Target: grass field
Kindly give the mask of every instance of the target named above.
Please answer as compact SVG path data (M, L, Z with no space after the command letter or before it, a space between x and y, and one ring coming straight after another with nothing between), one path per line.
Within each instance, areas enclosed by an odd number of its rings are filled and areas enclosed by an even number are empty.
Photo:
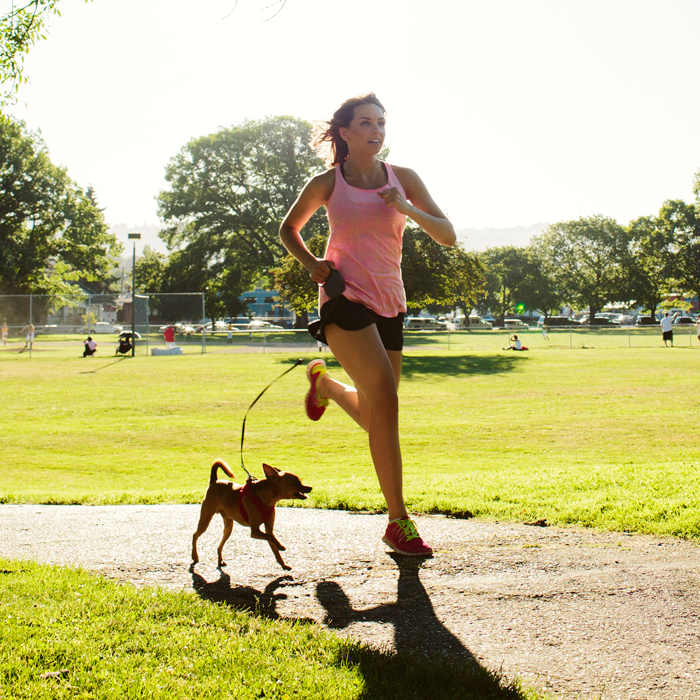
M434 659L406 653L383 653L301 622L294 624L249 614L186 592L173 593L155 587L141 590L80 571L0 560L0 618L2 622L2 643L0 647L0 699L68 698L194 700L229 698L239 700L355 700L461 699L466 700L545 700L533 691L523 691L477 665L456 660Z
M497 350L506 334L452 334L449 351L441 334L410 334L400 395L406 491L412 510L519 520L545 518L551 523L572 523L609 529L700 537L700 480L698 464L698 412L700 350L691 344L664 349L655 330L653 347L605 347L600 334L579 335L577 347L569 351L568 336L552 334L548 344L534 331L524 337L532 352L517 354ZM83 503L199 502L214 458L223 456L240 475L238 451L242 414L261 389L310 346L300 340L298 353L229 354L224 342L204 355L194 352L181 357L79 358L73 348L42 351L38 342L32 357L0 351L3 409L0 439L0 502ZM297 472L315 488L309 506L380 510L383 504L369 457L365 435L340 411L332 407L317 425L303 416L304 374L300 367L276 384L250 412L246 437L245 465L259 476L262 461ZM342 371L330 360L331 371L342 377ZM488 342L490 349L466 347Z

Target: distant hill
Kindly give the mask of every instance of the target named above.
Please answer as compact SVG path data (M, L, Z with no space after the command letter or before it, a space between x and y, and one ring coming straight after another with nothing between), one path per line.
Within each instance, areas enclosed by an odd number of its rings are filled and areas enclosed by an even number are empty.
M548 223L537 223L527 227L470 229L463 229L457 230L457 237L467 250L482 252L488 247L505 246L509 245L523 247L527 245L532 237L539 235L548 227Z

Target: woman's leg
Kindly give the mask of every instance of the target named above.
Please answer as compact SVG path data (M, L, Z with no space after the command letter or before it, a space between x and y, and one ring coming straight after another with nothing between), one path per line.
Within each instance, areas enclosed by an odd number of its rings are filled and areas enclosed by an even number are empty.
M375 324L358 331L346 331L333 324L324 329L328 343L336 358L355 384L356 390L326 375L319 381L319 390L322 395L333 400L369 433L370 451L382 491L387 503L390 520L407 517L402 490L402 463L399 439L397 386L400 374L402 357L400 352L385 350Z

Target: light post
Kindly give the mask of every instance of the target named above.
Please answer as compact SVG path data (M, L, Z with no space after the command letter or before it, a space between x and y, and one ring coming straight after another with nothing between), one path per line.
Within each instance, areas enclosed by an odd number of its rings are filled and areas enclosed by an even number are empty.
M135 295L136 280L135 275L136 241L141 239L141 233L128 233L128 239L133 240L132 280L132 335L131 339L132 345L131 357L135 357L136 333L136 318Z

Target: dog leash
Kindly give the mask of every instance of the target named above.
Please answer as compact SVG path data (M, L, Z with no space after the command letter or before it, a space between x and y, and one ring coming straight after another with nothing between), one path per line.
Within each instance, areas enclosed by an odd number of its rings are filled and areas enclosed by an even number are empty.
M257 480L247 469L244 464L243 454L243 450L246 422L248 413L268 389L276 382L305 361L305 358L299 358L293 365L269 383L259 394L249 406L245 414L242 425L240 449L241 467L248 476L248 482L253 482Z

